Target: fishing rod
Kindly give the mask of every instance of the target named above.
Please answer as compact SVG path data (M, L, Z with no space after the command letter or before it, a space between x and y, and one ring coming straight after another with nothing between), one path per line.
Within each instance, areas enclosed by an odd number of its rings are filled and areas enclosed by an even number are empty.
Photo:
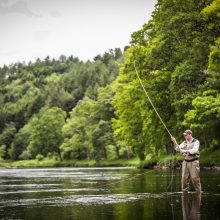
M172 136L172 134L171 133L162 119L156 108L153 103L146 90L139 75L135 65L136 59L134 62L134 68L139 81L148 99L156 114L160 120L163 125L170 136L171 138Z
M136 59L134 62L134 68L139 81L148 99L150 103L157 115L164 127L172 139L172 137L173 137L171 133L162 119L156 108L153 103L145 88L139 75L135 65ZM172 187L173 179L173 171L174 165L173 167L174 161L174 156L172 152L172 170L171 179L169 184L167 188L167 190L170 186L171 188L171 192L173 191ZM171 203L172 205L172 202Z

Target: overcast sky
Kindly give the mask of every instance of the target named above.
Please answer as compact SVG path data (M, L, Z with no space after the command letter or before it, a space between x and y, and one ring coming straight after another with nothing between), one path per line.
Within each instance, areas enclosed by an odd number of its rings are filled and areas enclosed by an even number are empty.
M20 61L34 61L38 58L44 59L47 55L53 58L57 58L62 54L69 56L71 55L85 61L89 59L92 60L97 54L102 54L110 49L119 47L123 50L125 45L129 45L130 37L132 33L142 28L142 25L148 21L156 3L156 0L0 0L0 66L7 65Z

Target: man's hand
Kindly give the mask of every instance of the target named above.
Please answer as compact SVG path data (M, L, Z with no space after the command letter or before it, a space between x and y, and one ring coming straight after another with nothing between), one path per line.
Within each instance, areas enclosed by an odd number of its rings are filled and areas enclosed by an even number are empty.
M183 150L182 148L181 153L187 154L186 153L190 152L187 150Z
M176 140L175 137L171 136L171 140L173 141L174 145L178 145Z

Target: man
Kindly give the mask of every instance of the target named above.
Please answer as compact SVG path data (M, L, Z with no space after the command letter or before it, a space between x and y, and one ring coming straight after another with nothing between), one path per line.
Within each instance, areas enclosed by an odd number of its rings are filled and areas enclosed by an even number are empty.
M182 164L182 181L181 179L182 187L182 191L183 193L188 192L190 180L191 180L193 185L196 192L200 194L201 192L201 187L199 174L200 170L199 163L198 157L199 159L199 145L200 145L199 141L194 138L193 138L191 130L186 130L183 134L185 138L185 141L184 141L179 145L174 137L171 137L175 147L175 150L178 151L183 154L184 158L184 160Z

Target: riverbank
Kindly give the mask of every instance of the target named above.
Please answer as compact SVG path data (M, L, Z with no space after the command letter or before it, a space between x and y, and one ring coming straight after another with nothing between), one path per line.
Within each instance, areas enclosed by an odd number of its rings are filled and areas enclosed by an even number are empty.
M45 158L41 160L40 161L36 159L32 160L9 161L0 161L0 167L3 168L24 168L45 167L119 167L126 166L137 167L139 163L139 159L137 158L133 158L129 160L124 159L114 160L103 160L99 161L91 160L66 160L60 161L55 159L51 159Z
M175 155L162 155L158 156L152 155L148 155L144 161L141 161L137 158L133 158L128 160L124 159L112 160L102 160L98 161L92 160L66 160L60 161L54 158L43 158L39 160L36 159L32 160L8 161L0 161L0 168L22 168L45 167L116 167L129 166L141 168L159 168L164 169L168 168L173 164L177 169L181 167L181 163L183 159L181 155L177 154ZM209 170L220 170L220 149L212 152L202 152L200 159L200 167Z

